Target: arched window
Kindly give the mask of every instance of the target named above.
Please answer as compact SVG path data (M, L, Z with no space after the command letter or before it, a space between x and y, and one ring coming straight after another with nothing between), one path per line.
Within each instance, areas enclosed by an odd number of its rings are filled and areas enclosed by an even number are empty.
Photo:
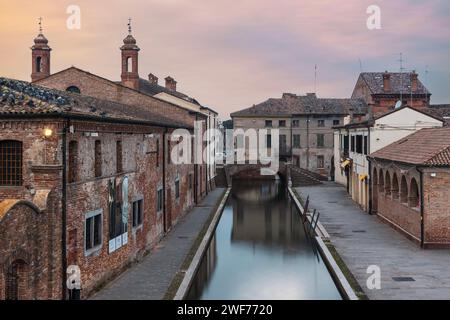
M36 59L36 72L39 72L37 73L41 72L42 57L38 56Z
M126 72L132 72L132 59L131 57L127 57L126 62Z
M80 89L76 86L69 86L66 90L67 92L76 93L80 94L81 93Z
M420 202L419 201L419 190L418 185L415 179L413 177L410 184L409 201L409 206L415 208L419 207Z
M392 192L393 199L398 199L399 197L399 184L398 180L397 175L396 173L393 174L392 183L392 188L391 192Z
M4 140L0 142L0 186L22 186L22 142L18 141L10 140Z
M384 174L382 169L380 169L379 176L379 190L380 192L384 192Z
M6 288L5 294L6 300L14 300L25 299L25 292L27 288L27 280L26 263L22 260L15 260L10 266L7 271L6 278Z
M408 195L407 182L405 176L402 176L400 190L400 199L401 203L407 203L408 201Z
M391 194L391 184L390 173L388 172L386 172L385 185L385 191L387 196L390 196Z

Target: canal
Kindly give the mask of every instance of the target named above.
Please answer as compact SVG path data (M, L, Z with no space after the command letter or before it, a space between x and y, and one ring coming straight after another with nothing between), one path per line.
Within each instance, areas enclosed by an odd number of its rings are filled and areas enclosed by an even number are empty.
M312 239L307 237L297 208L290 198L285 187L281 181L235 181L231 192L208 248L201 262L188 293L186 299L250 299L254 300L275 299L342 299L338 290Z

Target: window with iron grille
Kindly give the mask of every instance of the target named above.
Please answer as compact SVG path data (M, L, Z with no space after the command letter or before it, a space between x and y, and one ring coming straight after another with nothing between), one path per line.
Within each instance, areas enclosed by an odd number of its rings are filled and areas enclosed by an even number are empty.
M0 186L22 186L22 142L18 141L10 140L0 141Z
M102 244L102 210L98 210L91 212L87 213L85 217L85 252L87 255L98 249Z
M324 156L322 155L318 155L317 158L317 168L319 169L323 169L325 166L324 160Z

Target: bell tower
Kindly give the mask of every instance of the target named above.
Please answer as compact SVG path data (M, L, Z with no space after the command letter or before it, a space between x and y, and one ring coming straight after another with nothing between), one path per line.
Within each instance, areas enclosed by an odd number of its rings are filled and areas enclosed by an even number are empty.
M47 77L50 75L50 53L52 49L48 45L48 41L43 34L42 23L42 18L39 18L39 32L38 36L34 40L34 44L31 48L32 52L32 71L31 78L32 82L34 82Z
M131 23L131 19L129 19L128 26L128 33L127 37L123 41L124 45L120 48L121 52L122 65L121 80L122 85L123 85L136 90L139 90L139 85L138 62L138 53L141 49L136 45L136 41L132 34Z

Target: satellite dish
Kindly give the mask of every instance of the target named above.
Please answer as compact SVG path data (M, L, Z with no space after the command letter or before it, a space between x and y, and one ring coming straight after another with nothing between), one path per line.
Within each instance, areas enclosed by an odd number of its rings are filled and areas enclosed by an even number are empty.
M402 105L402 101L398 100L400 101L397 101L395 105L395 109L397 109L401 107Z

